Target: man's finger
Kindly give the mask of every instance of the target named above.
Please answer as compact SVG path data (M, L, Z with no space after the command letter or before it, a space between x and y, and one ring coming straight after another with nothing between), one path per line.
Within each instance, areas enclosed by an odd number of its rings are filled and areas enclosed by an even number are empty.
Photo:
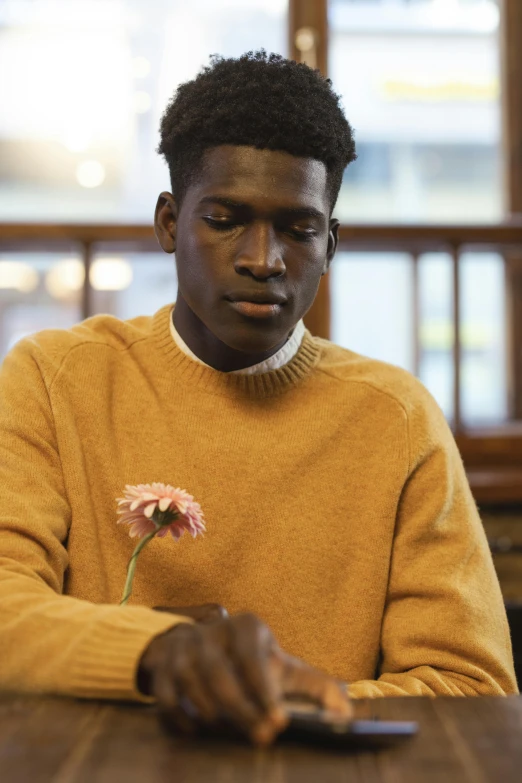
M157 700L160 707L168 710L176 708L178 701L178 696L174 680L167 663L165 662L156 667L151 674L151 693Z
M215 698L209 689L205 679L200 672L195 660L190 667L186 666L178 671L177 676L177 689L181 699L186 698L195 710L195 717L205 722L210 723L216 720L219 716L219 705L217 705Z
M290 697L294 696L312 699L325 709L349 718L353 716L353 709L344 686L336 680L301 661L290 656L286 656L284 663L283 684L283 691L285 696Z
M281 709L282 687L280 672L271 665L271 660L277 645L268 627L257 620L253 615L245 614L234 618L235 622L231 627L231 635L230 654L251 696L267 714L273 716L281 712L281 720L285 717Z
M157 709L158 715L163 726L170 731L174 730L183 733L194 733L196 729L196 723L193 716L190 716L181 704L180 696L176 687L175 682L169 667L166 665L157 668L154 673L152 679L152 692L157 700Z
M239 682L237 674L232 666L220 652L214 648L204 650L201 656L200 663L201 673L205 680L208 690L212 693L218 710L218 714L229 719L241 730L252 736L255 729L260 727L264 719L263 713L251 700L249 695Z

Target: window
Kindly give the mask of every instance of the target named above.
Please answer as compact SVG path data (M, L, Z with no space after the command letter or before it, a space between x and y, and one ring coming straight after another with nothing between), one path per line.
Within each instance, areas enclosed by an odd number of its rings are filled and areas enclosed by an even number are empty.
M495 223L504 217L499 82L499 7L491 0L329 0L330 45L329 74L342 98L346 114L355 130L358 158L346 171L335 215L344 223ZM344 253L335 260L331 270L332 340L355 350L402 366L418 375L436 398L450 420L454 414L454 379L452 317L452 258L444 253L424 253L414 262L413 256L394 253ZM463 253L461 266L462 419L468 425L495 423L507 418L506 319L503 257L493 253ZM412 324L414 264L417 263L419 324ZM418 357L415 361L415 325L419 331Z
M2 4L0 34L0 106L0 221L112 222L150 222L158 193L170 186L165 162L157 155L159 118L179 83L192 78L207 61L211 52L233 57L256 47L286 53L287 0L249 0L246 8L243 0L161 0L151 5L143 0L13 0Z
M503 217L501 169L501 131L499 81L499 8L490 0L329 0L330 46L329 74L342 97L346 114L355 129L359 158L346 172L337 212L343 222L495 222Z
M156 153L160 117L178 84L195 76L212 52L232 57L257 47L287 54L287 0L191 0L159 0L152 5L142 0L8 0L0 5L0 105L0 222L98 223L151 223L158 194L170 186L166 164ZM68 252L0 253L0 359L21 336L49 327L67 327L82 319L81 296L84 274L77 247ZM155 254L109 252L96 255L91 272L93 309L97 312L110 312L123 318L153 311L177 295L174 259Z
M150 224L158 192L169 187L166 165L156 153L159 119L177 84L194 76L212 51L231 56L259 47L287 54L287 27L314 24L319 31L328 9L330 74L355 130L359 158L347 170L335 215L345 224L406 223L485 223L503 219L499 79L499 6L492 0L319 0L312 4L293 0L219 0L157 0L153 15L143 0L9 0L0 7L0 65L7 76L0 84L0 221ZM452 258L445 252L354 251L346 243L329 272L332 312L331 339L359 352L403 366L421 377L451 420L455 412L452 318ZM91 312L110 312L122 318L153 311L177 295L174 259L136 247L93 247L90 297L82 297L83 271L80 247L72 243L68 250L22 253L3 247L0 256L0 358L19 336L47 327L70 325L84 317L88 299ZM503 257L496 252L472 252L461 256L462 413L465 424L501 422L507 417L506 298ZM304 10L316 18L312 23L299 16Z

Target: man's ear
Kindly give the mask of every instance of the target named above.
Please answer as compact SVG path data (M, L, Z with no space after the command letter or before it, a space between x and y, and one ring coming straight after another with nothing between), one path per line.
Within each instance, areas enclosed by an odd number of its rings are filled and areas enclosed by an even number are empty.
M322 275L326 274L333 259L338 245L339 237L338 235L340 222L336 219L332 218L329 223L329 230L327 250L325 261L322 273Z
M176 235L178 212L178 208L175 199L171 193L164 191L159 195L155 211L154 224L155 233L159 243L165 253L174 253L176 249Z

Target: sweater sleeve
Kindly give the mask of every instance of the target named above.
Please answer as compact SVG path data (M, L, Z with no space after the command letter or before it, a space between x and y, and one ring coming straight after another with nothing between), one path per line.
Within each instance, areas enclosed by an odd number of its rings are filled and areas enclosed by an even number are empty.
M62 594L68 561L66 542L70 521L70 513L56 440L51 403L41 361L37 361L31 339L18 344L5 359L0 373L0 690L148 701L136 688L137 665L151 639L188 618L162 613L140 606L97 605Z
M439 407L425 389L416 384L416 404L407 412L410 447L410 465L398 507L386 605L381 630L381 649L378 679L355 682L349 688L354 698L411 695L503 695L517 692L509 630L501 592L484 531L454 438Z

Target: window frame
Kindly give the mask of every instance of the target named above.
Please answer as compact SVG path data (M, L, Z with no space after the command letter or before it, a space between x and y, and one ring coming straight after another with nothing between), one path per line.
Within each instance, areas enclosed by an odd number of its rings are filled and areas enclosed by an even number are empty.
M522 3L518 0L498 0L501 15L500 34L504 194L507 218L503 227L513 227L515 233L509 246L505 248L506 291L508 303L505 330L508 347L508 384L510 413L515 420L496 430L465 432L460 423L460 366L459 253L469 241L475 229L466 227L416 226L419 242L406 226L371 226L373 238L384 240L382 248L389 249L410 245L413 260L434 241L438 248L449 250L454 260L454 296L453 311L455 380L454 395L455 418L454 427L456 437L477 503L522 503L522 341L522 193L522 58ZM289 56L319 68L324 75L328 75L328 0L289 0ZM329 275L322 278L317 298L305 319L306 326L320 337L330 339L330 298ZM351 249L368 231L368 227L344 225L340 229L341 249ZM298 49L299 32L304 27L314 30L315 46L311 53Z
M454 430L477 502L522 503L522 348L522 268L522 93L518 87L522 82L522 59L518 54L522 49L522 3L518 0L501 0L501 48L503 152L507 220L500 224L488 226L461 226L341 225L340 246L343 250L371 248L408 250L414 263L421 253L433 249L450 251L454 260L454 364L456 369ZM488 431L464 430L460 422L460 318L458 293L460 282L458 257L462 250L472 245L500 250L506 261L506 288L508 296L508 310L505 329L509 355L508 382L512 422L503 427ZM0 223L0 241L2 248L15 251L75 247L81 253L86 271L81 302L83 319L93 315L93 293L89 280L89 267L101 245L115 249L119 246L132 244L134 250L159 250L151 227L143 225L65 225ZM288 51L290 57L318 68L326 75L328 59L328 0L288 0ZM305 317L306 325L314 335L329 339L331 312L329 274L322 277L315 303Z

